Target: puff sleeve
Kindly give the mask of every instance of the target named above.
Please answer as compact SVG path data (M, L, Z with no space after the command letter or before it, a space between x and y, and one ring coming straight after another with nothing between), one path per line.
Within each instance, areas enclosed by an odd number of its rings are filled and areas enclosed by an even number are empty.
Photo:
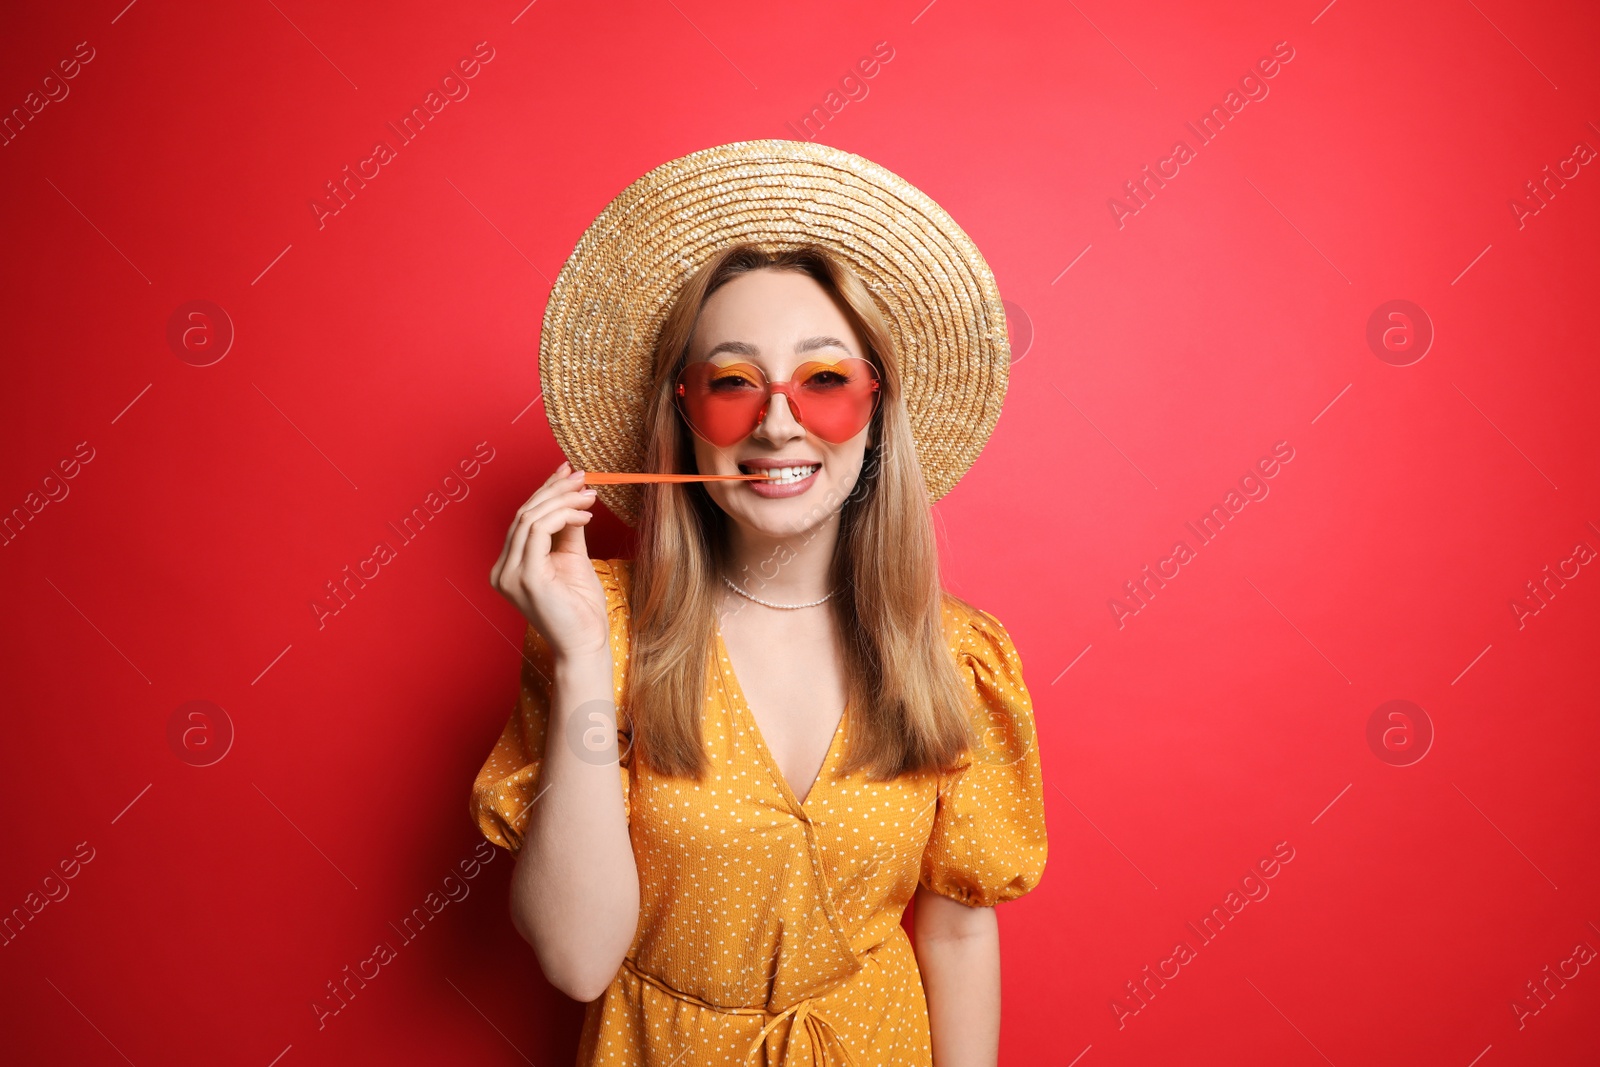
M1020 897L1039 884L1046 860L1047 848L1039 743L1020 659L1004 626L985 612L968 612L958 627L957 660L971 688L977 742L952 771L939 777L936 815L922 861L919 882L923 887L969 906L990 906Z
M471 792L469 810L473 820L488 840L515 853L520 851L531 808L540 793L539 774L544 756L553 660L546 641L531 623L525 632L519 700L494 747L477 774ZM614 672L614 700L619 710L617 724L620 780L625 814L629 814L631 736L623 701L629 634L629 616L625 582L627 561L590 560L606 594Z

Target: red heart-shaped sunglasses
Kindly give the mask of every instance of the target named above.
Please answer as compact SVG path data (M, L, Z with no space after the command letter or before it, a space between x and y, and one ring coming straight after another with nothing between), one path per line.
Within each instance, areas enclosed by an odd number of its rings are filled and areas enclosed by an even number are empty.
M798 367L788 382L770 382L759 366L745 362L717 364L705 359L686 364L676 380L675 401L691 431L715 446L728 447L752 433L764 418L773 393L785 395L792 415L808 432L829 443L841 444L862 431L870 422L882 393L878 372L871 362L857 356L831 361L809 361Z

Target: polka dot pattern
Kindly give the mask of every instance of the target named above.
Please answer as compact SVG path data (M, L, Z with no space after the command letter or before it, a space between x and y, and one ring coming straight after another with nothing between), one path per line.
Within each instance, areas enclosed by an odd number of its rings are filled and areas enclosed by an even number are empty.
M995 617L948 602L944 619L947 642L969 687L977 743L948 774L908 775L887 783L837 773L852 740L844 717L803 806L792 793L760 733L718 634L709 673L702 731L711 766L703 782L661 776L624 758L618 770L640 882L641 918L623 966L603 996L586 1005L578 1067L665 1067L669 1064L931 1066L929 1025L920 971L900 919L918 884L968 906L990 906L1022 896L1039 883L1047 854L1041 769L1031 704L1011 638ZM470 813L489 841L517 852L536 796L548 710L549 652L535 628L528 627L520 702L473 784ZM631 560L597 560L592 562L607 594L618 706L626 689L631 622L627 600ZM626 710L619 728L619 751L629 751Z

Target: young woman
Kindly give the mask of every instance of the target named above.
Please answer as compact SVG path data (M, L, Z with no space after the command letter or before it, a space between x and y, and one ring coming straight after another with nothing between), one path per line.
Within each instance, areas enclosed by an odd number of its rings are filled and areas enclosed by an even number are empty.
M590 560L583 535L597 493L565 462L518 511L490 580L528 619L521 701L473 785L472 812L487 838L515 852L511 915L553 985L587 1004L578 1064L928 1065L974 1067L996 1063L1000 1010L999 936L993 905L1025 894L1040 881L1046 855L1040 766L1029 700L1016 650L1001 623L942 589L924 476L892 330L866 286L836 252L821 244L776 251L738 242L711 252L680 288L651 347L650 386L640 412L645 470L728 475L766 471L769 479L647 485L636 560ZM914 941L900 924L914 894Z

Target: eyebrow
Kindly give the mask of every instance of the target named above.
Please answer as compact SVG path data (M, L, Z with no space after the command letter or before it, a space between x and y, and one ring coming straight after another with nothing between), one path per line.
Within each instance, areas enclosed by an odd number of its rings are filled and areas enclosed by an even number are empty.
M854 355L850 347L839 338L819 335L804 339L797 343L794 350L797 355L823 348L836 347ZM755 345L741 341L724 341L713 347L705 356L708 360L721 353L725 352L747 356L760 356L759 350Z

